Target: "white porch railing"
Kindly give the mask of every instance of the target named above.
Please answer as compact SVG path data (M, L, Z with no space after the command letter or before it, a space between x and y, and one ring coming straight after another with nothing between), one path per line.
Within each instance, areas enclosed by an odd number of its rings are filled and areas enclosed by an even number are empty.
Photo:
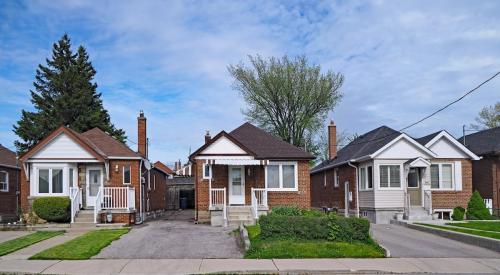
M81 189L80 189L77 187L71 187L70 189L71 209L71 223L74 223L76 214L77 214L80 209L80 206L82 202L81 199L82 198L81 193Z
M492 199L484 199L484 202L486 207L490 212L490 214L493 214L493 203Z
M94 207L94 223L97 223L97 219L98 215L100 212L102 208L103 191L103 187L99 187L98 192L96 195Z
M429 213L427 214L432 215L432 191L430 190L424 190L424 209Z
M223 213L224 224L228 223L227 222L227 217L226 213L227 209L226 202L226 188L212 188L210 189L209 208L212 209L222 209Z
M97 216L101 210L118 210L116 209L125 210L130 210L135 209L135 189L132 187L100 187L97 195L96 196L94 211L94 221L97 222Z
M264 188L251 188L251 196L252 210L255 218L257 219L258 217L258 210L263 208L267 208L267 190Z

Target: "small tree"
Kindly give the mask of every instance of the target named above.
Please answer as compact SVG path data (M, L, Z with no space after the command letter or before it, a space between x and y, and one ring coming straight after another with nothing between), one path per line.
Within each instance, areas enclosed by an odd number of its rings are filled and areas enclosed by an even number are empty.
M498 127L500 126L500 102L498 102L493 106L489 106L485 107L480 111L478 117L475 118L476 124L471 124L471 128L472 128L476 130L483 130Z
M468 204L466 216L468 220L488 220L492 218L492 217L489 211L486 207L484 201L478 191L475 191L472 195Z

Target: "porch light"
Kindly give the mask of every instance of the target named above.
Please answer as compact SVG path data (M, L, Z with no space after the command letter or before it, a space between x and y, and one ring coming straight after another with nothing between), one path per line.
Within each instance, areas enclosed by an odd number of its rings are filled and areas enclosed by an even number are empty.
M119 165L115 165L115 172L119 172Z

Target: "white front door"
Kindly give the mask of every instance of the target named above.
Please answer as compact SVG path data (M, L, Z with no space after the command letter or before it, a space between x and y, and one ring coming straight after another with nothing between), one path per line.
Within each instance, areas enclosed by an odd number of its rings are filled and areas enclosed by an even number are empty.
M86 205L89 207L94 207L97 194L99 190L100 189L98 188L103 186L103 171L101 167L88 167L86 175L87 179L86 194Z
M245 205L245 178L244 167L237 167L229 166L229 204L238 204Z

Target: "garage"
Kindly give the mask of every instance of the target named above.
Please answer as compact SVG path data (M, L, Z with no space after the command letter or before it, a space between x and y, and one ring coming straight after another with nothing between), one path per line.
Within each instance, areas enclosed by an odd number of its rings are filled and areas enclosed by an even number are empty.
M190 209L194 209L195 205L194 177L174 177L167 180L166 196L167 198L167 210L178 210L180 209L185 210Z

